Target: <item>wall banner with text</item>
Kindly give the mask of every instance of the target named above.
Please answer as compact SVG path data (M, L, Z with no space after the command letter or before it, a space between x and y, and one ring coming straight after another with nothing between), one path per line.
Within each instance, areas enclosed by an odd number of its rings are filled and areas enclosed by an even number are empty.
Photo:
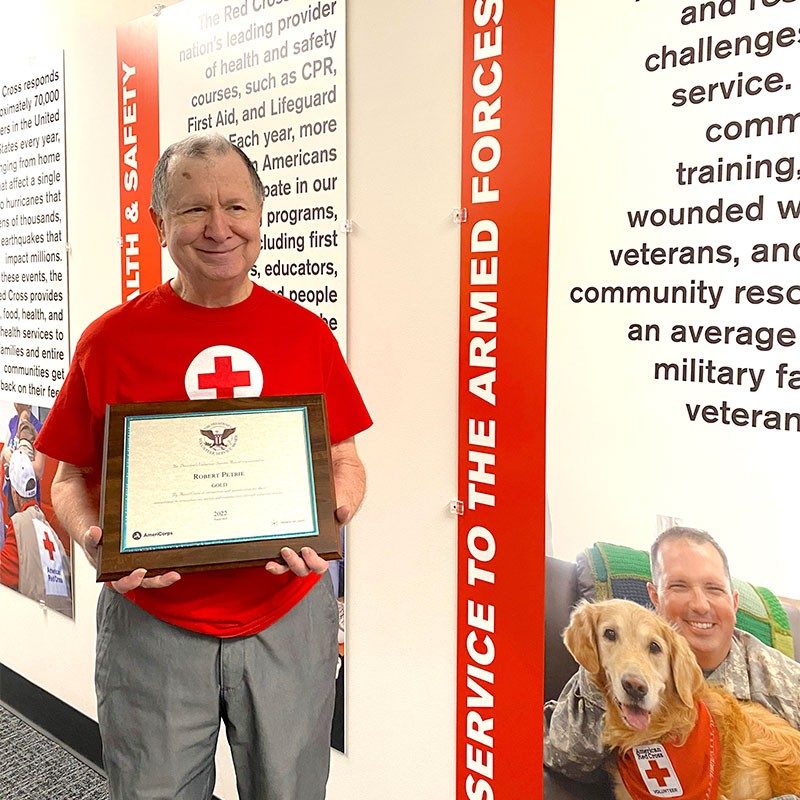
M161 265L156 234L148 215L151 174L159 153L169 144L194 133L217 132L244 150L260 175L266 190L262 224L262 250L250 277L270 289L305 306L325 320L346 352L346 49L345 4L340 0L286 0L276 3L253 0L231 3L190 0L119 28L118 51L122 257L122 298L127 300L173 276L176 270L166 251Z
M708 531L726 552L733 577L798 603L795 454L800 430L799 234L800 29L793 4L779 0L717 0L678 4L624 0L543 1L523 20L499 0L466 3L463 202L468 210L462 253L462 300L460 497L466 501L461 533L459 654L459 798L534 797L530 775L509 789L500 781L504 770L520 771L542 752L541 550L570 564L596 541L647 551L658 533L675 523ZM507 727L502 694L507 686L517 707L531 710L535 718L513 729L516 740L500 744ZM511 84L524 71L510 56L518 42L536 76ZM524 323L508 334L518 320L505 295L524 305ZM513 236L529 236L525 252L509 252ZM516 592L516 606L502 610L501 592ZM501 223L497 214L513 195L513 215ZM552 159L541 136L552 122ZM503 669L508 648L518 663ZM588 765L575 762L569 766L575 776ZM538 460L546 440L546 471ZM502 643L505 625L514 645ZM542 345L546 331L546 382Z
M569 559L597 538L645 549L655 537L658 515L709 531L726 551L733 575L792 598L800 596L796 570L796 452L800 436L800 234L800 151L800 32L796 6L759 0L682 4L613 1L557 4L548 378L548 495L554 556Z
M0 399L51 406L62 384L70 358L69 345L64 68L63 50L7 62L0 66L0 241Z
M547 3L520 3L504 6L501 0L465 2L463 114L462 203L467 215L462 227L461 256L458 485L464 514L459 518L456 797L471 800L531 798L540 796L541 701L543 572L545 504L544 392L550 157L550 105L552 94L553 18Z
M53 512L50 491L57 463L38 450L36 442L39 430L63 383L70 357L69 324L64 55L62 50L8 58L0 66L0 316L0 583L52 611L74 618L71 541Z

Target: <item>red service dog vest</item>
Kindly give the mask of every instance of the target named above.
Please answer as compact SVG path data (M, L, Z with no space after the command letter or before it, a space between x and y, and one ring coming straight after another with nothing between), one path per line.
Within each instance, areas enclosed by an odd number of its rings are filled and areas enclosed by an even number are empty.
M683 798L687 800L716 800L718 791L720 768L720 748L717 728L705 704L697 701L698 718L694 728L684 745L680 747L670 743L657 743L635 747L618 757L617 764L623 783L634 800L649 800L653 797L662 798Z

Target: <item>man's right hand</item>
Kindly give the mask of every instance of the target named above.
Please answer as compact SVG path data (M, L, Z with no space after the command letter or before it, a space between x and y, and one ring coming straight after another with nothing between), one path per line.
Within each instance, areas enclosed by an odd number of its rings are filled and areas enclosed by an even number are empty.
M91 526L84 533L81 539L80 544L92 566L96 568L99 555L98 551L100 542L102 538L102 530L97 526Z
M118 592L123 594L133 589L140 588L152 589L168 587L178 581L181 577L178 572L170 572L149 578L145 577L147 570L141 568L135 570L127 576L116 581L111 581L111 586ZM99 555L99 547L102 537L102 530L97 526L90 526L83 536L80 544L92 566L96 568Z

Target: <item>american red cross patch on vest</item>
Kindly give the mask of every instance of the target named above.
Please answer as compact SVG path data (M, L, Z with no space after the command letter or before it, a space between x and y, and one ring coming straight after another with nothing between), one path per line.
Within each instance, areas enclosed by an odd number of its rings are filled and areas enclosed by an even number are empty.
M705 704L697 702L698 717L694 729L682 746L669 743L656 743L635 747L618 757L617 764L623 783L634 800L648 800L653 797L664 798L683 798L687 800L715 800L717 796L720 764L719 739L717 728Z

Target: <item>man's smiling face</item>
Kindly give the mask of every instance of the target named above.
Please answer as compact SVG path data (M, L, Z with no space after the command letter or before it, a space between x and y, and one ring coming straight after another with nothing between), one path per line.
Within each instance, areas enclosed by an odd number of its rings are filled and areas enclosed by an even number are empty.
M261 199L257 197L245 165L235 152L195 158L182 157L170 165L166 208L162 217L151 211L162 244L166 245L186 284L195 291L213 294L220 286L247 282L249 272L260 250Z
M702 670L714 670L726 657L730 649L738 604L738 593L732 591L720 553L709 543L698 544L687 539L672 539L662 543L658 552L657 585L649 584L648 591L658 613L676 625L679 631L688 641Z

